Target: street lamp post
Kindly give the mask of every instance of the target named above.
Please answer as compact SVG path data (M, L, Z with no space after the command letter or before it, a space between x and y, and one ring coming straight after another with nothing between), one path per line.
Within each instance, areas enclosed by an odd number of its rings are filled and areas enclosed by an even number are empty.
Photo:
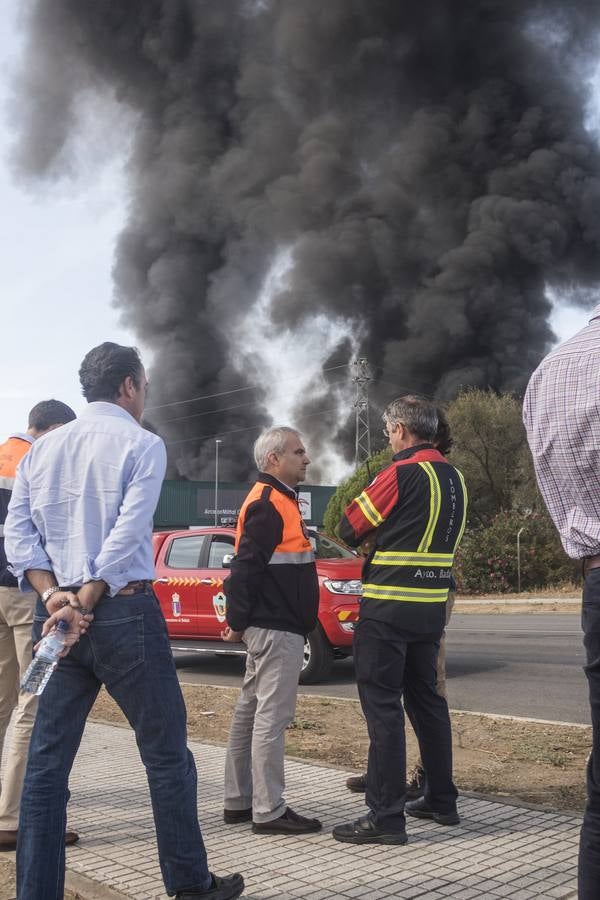
M518 593L521 594L521 561L520 538L522 533L526 528L522 527L518 530L516 539L517 549L517 575Z
M218 524L218 492L219 470L219 446L221 442L221 439L215 439L215 504L214 523L216 527Z

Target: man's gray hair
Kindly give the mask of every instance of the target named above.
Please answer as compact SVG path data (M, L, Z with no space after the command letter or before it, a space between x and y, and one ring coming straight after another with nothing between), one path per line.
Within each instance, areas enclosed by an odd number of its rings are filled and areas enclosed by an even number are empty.
M257 469L263 472L268 463L268 456L272 453L282 454L285 450L286 443L289 435L294 435L301 436L297 430L290 427L283 426L271 428L261 434L254 444L254 457Z
M438 427L438 416L436 406L427 400L413 395L406 395L392 401L387 407L383 415L383 420L393 426L400 423L404 425L412 435L430 443L435 439Z

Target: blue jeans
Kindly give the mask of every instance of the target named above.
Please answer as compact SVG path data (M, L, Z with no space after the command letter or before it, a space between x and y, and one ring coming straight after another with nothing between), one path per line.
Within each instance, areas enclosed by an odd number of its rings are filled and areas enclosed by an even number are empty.
M582 624L586 654L586 664L584 669L588 682L592 724L592 751L587 766L587 800L581 833L579 856L579 900L597 900L600 889L600 680L600 568L594 568L589 571L584 581L582 611Z
M169 896L184 889L203 890L210 884L206 855L197 815L197 778L194 760L187 747L186 712L159 603L149 588L146 593L101 599L96 608L94 620L88 632L59 663L41 696L32 737L22 798L17 853L17 895L20 900L62 900L64 887L66 807L69 798L68 779L81 740L86 719L103 683L132 725L149 783L162 876ZM39 638L47 612L38 600L33 629L34 644ZM93 784L94 772L88 774Z

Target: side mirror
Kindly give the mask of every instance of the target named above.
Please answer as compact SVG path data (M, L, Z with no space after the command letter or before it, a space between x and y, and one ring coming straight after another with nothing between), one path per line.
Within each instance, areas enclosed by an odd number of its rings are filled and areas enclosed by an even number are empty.
M222 567L225 568L229 568L233 559L234 559L235 554L233 553L228 553L223 556L222 563Z

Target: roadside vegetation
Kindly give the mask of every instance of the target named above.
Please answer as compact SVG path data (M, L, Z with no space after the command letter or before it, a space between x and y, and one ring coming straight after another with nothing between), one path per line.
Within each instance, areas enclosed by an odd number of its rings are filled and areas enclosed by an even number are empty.
M506 593L551 588L578 581L578 565L567 557L538 490L521 415L521 403L513 395L470 389L462 393L445 407L454 443L448 459L463 472L469 494L469 511L467 527L455 564L455 575L458 591L465 594ZM385 448L374 455L349 478L341 484L328 505L324 520L325 530L335 538L344 507L366 487L372 478L391 461L391 449Z

